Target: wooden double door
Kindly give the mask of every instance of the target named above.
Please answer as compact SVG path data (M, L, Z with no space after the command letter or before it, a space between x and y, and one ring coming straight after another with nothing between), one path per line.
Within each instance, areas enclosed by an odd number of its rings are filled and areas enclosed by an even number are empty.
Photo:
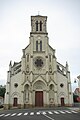
M35 94L35 106L38 107L42 107L43 105L43 91L36 91Z

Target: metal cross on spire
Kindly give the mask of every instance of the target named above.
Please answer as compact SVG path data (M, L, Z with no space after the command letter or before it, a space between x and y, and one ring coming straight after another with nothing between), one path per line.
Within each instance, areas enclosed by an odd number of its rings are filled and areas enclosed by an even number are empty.
M38 11L38 15L40 15L40 11Z

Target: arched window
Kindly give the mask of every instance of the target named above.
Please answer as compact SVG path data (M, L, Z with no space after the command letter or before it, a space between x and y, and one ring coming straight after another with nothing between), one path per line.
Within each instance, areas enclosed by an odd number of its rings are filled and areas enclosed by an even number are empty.
M42 51L42 41L40 41L40 51Z
M42 31L42 21L40 21L40 31Z
M54 85L52 83L50 86L50 90L54 90Z
M38 21L36 21L36 31L38 31Z
M38 51L38 41L36 41L36 51Z
M49 60L51 63L51 55L49 55Z
M27 62L29 62L29 53L27 56Z

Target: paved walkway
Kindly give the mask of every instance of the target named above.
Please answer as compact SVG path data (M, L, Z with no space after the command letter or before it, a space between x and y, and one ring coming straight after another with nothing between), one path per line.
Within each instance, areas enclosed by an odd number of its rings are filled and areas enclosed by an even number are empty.
M67 109L78 111L80 111L80 108L78 107L70 107Z

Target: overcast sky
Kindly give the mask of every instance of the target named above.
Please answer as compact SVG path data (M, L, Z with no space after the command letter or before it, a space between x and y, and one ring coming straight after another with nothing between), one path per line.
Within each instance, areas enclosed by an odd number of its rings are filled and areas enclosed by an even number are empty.
M22 49L24 49L29 43L29 39L31 28L31 20L30 16L34 15L38 15L38 10L39 12L39 14L43 16L48 16L47 23L47 30L49 39L49 43L55 50L56 48L56 53L57 61L64 65L65 67L66 61L67 61L69 65L69 69L71 73L71 78L73 89L78 85L73 83L75 77L76 79L79 74L80 76L80 52L79 54L80 48L80 0L0 0L0 84L4 85L5 83L6 85L7 76L7 72L9 68L9 63L11 59L13 64L14 63L14 61L19 62L21 60L22 54Z

